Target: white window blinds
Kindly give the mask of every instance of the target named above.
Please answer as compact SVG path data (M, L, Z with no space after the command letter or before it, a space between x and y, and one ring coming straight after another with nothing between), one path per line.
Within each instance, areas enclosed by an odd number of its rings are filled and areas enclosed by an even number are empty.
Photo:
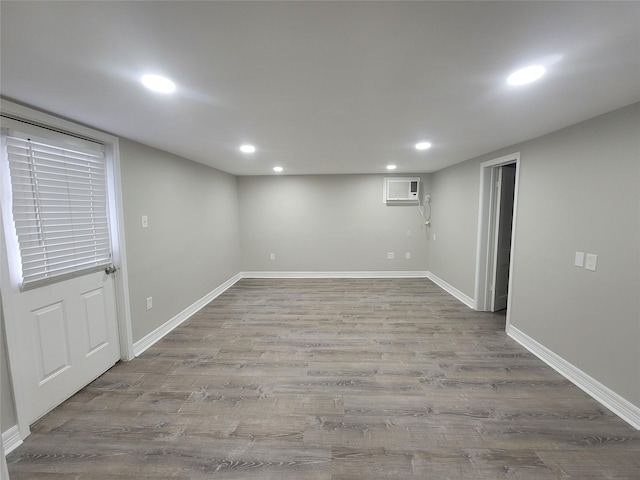
M60 140L43 139L11 131L5 133L4 144L9 165L13 222L19 247L23 287L47 282L58 277L82 273L111 263L111 258L104 146L93 142L77 140L70 144L64 141L65 136L60 133Z

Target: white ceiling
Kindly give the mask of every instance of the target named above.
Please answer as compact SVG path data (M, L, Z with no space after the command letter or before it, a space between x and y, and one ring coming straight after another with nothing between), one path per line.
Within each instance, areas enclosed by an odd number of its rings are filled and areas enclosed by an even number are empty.
M383 173L388 162L398 164L397 172L429 172L578 122L640 100L640 2L186 2L105 2L1 1L1 95L238 175L273 174L272 166L283 165L285 174ZM515 89L504 81L514 69L534 63L547 64L548 72L540 82ZM167 96L145 90L138 80L144 73L162 73L178 84L175 95ZM258 150L250 157L237 151L240 143L254 143ZM412 148L418 140L430 140L434 147L422 153Z

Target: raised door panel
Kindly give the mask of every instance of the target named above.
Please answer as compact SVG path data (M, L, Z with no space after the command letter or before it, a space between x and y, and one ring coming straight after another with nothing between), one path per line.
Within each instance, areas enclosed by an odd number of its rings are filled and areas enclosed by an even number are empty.
M35 353L38 357L39 375L38 383L41 385L71 367L71 361L69 347L67 318L63 301L58 303L34 310L31 318L34 324L35 335L34 340Z
M81 299L83 306L82 310L87 337L87 348L84 355L91 355L98 350L107 346L108 341L107 320L104 288L101 288L82 294Z

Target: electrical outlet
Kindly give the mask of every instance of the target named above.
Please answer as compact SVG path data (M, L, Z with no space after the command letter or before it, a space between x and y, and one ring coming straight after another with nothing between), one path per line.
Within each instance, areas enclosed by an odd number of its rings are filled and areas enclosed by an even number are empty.
M410 260L411 258L411 254L410 252L406 252L405 255L405 259Z
M394 259L394 252L388 252L387 257L389 259Z
M596 271L597 263L597 255L595 254L591 254L587 253L586 256L585 269L592 271Z
M275 260L275 253L270 253L270 260Z
M152 309L153 305L153 298L151 297L147 297L146 300L146 309L148 310Z

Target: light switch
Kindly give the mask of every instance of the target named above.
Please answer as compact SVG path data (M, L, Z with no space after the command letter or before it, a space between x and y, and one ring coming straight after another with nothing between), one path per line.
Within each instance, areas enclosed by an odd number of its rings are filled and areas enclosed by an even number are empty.
M574 265L578 267L584 267L584 256L585 256L584 252L576 252L575 255Z
M147 215L142 215L141 220L141 227L143 228L147 228L148 226L148 219Z
M586 254L586 258L585 267L588 270L592 271L596 271L597 263L597 255L595 254Z

